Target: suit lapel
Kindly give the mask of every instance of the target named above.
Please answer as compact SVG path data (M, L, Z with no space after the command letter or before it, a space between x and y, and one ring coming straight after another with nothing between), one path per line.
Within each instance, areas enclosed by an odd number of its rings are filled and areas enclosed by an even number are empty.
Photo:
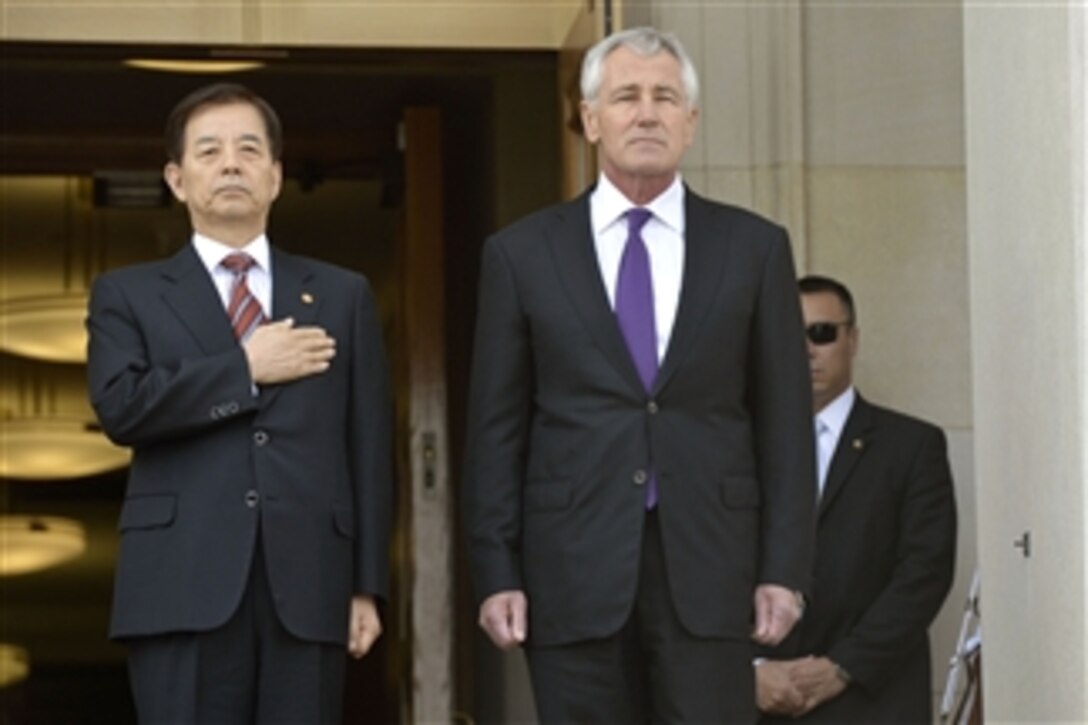
M312 288L314 269L305 259L281 251L272 247L272 303L271 320L280 320L291 317L296 327L313 324L323 300L323 295ZM261 400L262 406L270 403L282 389L283 385L273 385L262 389Z
M617 371L623 377L638 391L643 391L643 386L621 333L614 312L609 303L594 245L589 212L589 190L578 198L559 207L556 212L555 222L546 229L549 247L562 284L571 299L574 308L594 341Z
M722 242L727 230L716 227L712 207L704 200L685 187L685 234L684 267L680 298L669 344L654 386L655 392L662 390L680 366L696 340L724 272L727 245Z
M220 352L236 344L235 338L217 290L194 248L189 244L166 262L162 274L167 283L163 299L193 336L203 351L207 353Z
M858 394L853 407L840 437L830 465L819 505L819 515L822 516L831 505L846 483L852 471L871 445L875 432L871 406Z
M289 317L293 318L297 326L312 324L323 301L321 294L313 290L311 284L315 272L305 259L272 248L272 265L273 289L271 318L277 321Z

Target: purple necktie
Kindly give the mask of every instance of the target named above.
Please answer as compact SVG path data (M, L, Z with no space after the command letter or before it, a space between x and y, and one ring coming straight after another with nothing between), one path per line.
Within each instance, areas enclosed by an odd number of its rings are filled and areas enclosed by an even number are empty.
M657 344L653 287L648 251L641 235L641 229L653 214L648 209L634 208L627 212L628 226L628 239L620 262L615 295L615 313L630 354L647 394L651 391L658 369ZM657 484L655 472L650 471L646 488L646 509L653 509L657 502Z

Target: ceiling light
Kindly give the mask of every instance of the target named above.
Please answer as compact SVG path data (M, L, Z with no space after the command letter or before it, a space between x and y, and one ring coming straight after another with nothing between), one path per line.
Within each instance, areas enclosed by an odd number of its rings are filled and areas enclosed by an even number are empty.
M221 74L243 72L259 69L266 65L263 61L244 60L164 59L134 58L124 60L123 64L129 67L160 72L199 74Z
M81 555L86 550L86 538L83 527L79 522L71 519L49 516L23 515L0 515L0 576L12 576L36 572L67 562Z
M87 337L84 322L87 312L87 297L85 293L64 293L0 300L0 350L15 355L53 362L80 363L86 360Z
M27 652L24 648L5 643L0 643L0 688L15 684L25 679L29 672L29 657Z
M115 445L94 426L83 421L61 418L26 417L0 420L0 478L31 480L49 480L77 478L99 474L127 466L131 455L129 449Z

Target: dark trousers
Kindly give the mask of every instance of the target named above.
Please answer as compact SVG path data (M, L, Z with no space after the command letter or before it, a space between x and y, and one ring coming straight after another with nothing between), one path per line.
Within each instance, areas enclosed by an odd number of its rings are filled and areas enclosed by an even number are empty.
M746 641L694 637L680 624L669 591L657 514L649 512L644 535L639 586L633 614L618 633L608 638L551 647L528 646L527 653L537 710L542 723L755 723L756 717L752 645Z
M239 609L223 627L209 632L179 633L128 639L130 679L139 720L142 725L240 725L252 723L316 724L341 722L346 646L302 641L290 634L281 623L274 609L263 556L258 552Z

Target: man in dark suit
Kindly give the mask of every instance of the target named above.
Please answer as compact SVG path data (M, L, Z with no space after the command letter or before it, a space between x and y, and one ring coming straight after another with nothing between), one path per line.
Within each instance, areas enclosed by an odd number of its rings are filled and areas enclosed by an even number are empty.
M597 145L601 172L597 185L575 200L531 215L488 239L483 255L470 407L465 516L482 628L503 649L525 644L538 712L544 722L752 722L755 718L751 639L772 644L784 637L800 615L809 575L814 500L811 412L790 246L784 230L748 212L702 199L682 184L677 169L696 128L696 73L676 38L646 27L611 35L588 52L582 69L582 117L587 138Z
M282 138L278 116L264 100L240 85L218 84L196 90L177 105L168 120L165 177L175 196L187 206L194 233L192 242L170 259L109 272L96 279L90 300L88 376L91 401L107 435L135 451L120 519L121 541L110 632L128 645L133 694L141 723L339 722L346 649L361 658L382 631L376 601L386 596L392 502L390 401L380 325L368 282L358 274L271 248L265 234L269 208L280 191Z
M927 629L939 611L952 583L956 542L956 517L953 487L943 431L933 425L868 403L852 386L852 365L860 338L852 296L843 284L825 277L810 276L799 282L808 344L816 422L821 495L818 510L816 563L811 603L802 622L779 649L757 664L758 700L767 722L799 718L806 722L923 723L932 721L933 697Z

